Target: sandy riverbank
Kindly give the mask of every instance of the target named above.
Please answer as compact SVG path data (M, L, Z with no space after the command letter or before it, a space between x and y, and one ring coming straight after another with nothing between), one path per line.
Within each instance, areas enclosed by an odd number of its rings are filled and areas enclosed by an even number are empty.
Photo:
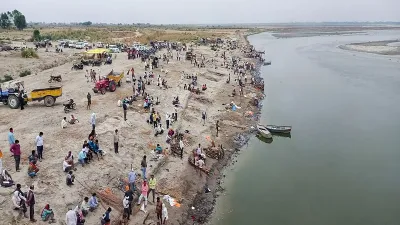
M383 55L400 55L400 46L398 46L399 40L386 40L384 41L369 42L359 43L355 43L344 45L339 46L339 48L346 50L362 52L378 54Z
M128 112L128 122L123 121L122 109L116 106L118 99L132 94L131 84L124 83L115 93L108 92L104 95L94 94L91 90L94 84L86 82L83 71L71 71L69 63L22 78L28 90L49 86L47 79L52 74L62 74L63 95L54 107L47 108L41 103L30 103L23 111L9 109L6 105L0 108L1 116L0 121L1 135L4 139L0 146L4 151L3 165L8 169L16 182L22 184L25 190L28 185L34 184L37 199L36 214L48 203L53 207L57 221L63 221L68 207L80 203L85 195L90 197L90 193L108 188L112 189L114 195L122 199L122 192L114 188L116 177L126 176L132 164L136 172L140 173L140 161L143 155L150 157L150 146L159 143L165 149L165 135L154 137L152 127L145 122L148 116L141 107L142 101L135 102ZM204 192L203 188L206 183L212 191L208 196L212 196L215 191L212 187L219 176L218 170L225 164L236 146L232 140L235 135L245 132L254 121L244 116L245 111L258 111L250 102L256 91L248 83L244 89L245 97L229 97L234 87L238 90L233 71L220 67L223 59L216 56L209 46L200 46L194 49L195 54L203 54L208 60L215 59L206 63L206 68L193 67L189 61L172 59L169 64L160 64L170 72L166 74L157 68L154 72L167 80L171 88L163 90L153 84L146 87L149 94L160 99L161 104L154 108L159 111L165 127L165 114L173 112L172 98L178 95L182 105L178 112L178 121L172 125L174 129L189 130L190 134L185 136L185 150L183 159L171 155L159 161L148 161L148 174L154 174L158 181L157 191L163 194L168 194L181 202L181 208L168 206L170 220L170 224L184 224L192 215L202 222L212 210L213 205L206 202L197 201L199 194ZM103 159L83 168L79 166L75 174L77 181L73 187L66 187L65 182L65 175L62 171L62 162L68 151L72 151L76 157L90 131L89 117L92 112L97 113L96 131L99 137L100 147L108 153ZM193 150L199 143L204 147L209 145L208 136L218 145L222 144L226 150L225 159L221 161L207 159L207 166L216 168L210 176L198 172L186 161ZM39 131L44 132L45 148L43 162L39 163L40 171L38 177L32 179L27 176L27 156L34 147L33 141ZM121 52L112 65L106 65L95 69L103 75L111 70L125 71L134 66L136 74L144 74L144 65L138 60L127 60L126 55ZM23 153L22 171L16 174L14 164L8 153L7 132L10 127L14 127L16 138L20 140ZM77 103L77 109L73 113L81 122L62 130L60 126L61 119L67 115L63 112L62 103L72 97ZM0 215L5 224L12 224L16 215L11 209L10 189L1 188L0 201L2 208ZM181 78L181 71L188 73L198 73L198 85L207 84L208 89L200 95L192 94L182 88L189 80ZM140 211L135 214L129 224L141 224L147 216L146 224L154 224L156 220L155 205L150 203L148 207L149 216ZM120 130L120 155L114 155L112 148L112 132L116 129ZM104 201L101 208L87 217L87 224L98 224L100 216L108 206ZM224 104L228 104L232 101L243 108L236 111L226 110ZM92 110L86 110L86 92L92 93ZM242 52L239 49L227 52L228 58L235 56L243 58ZM246 43L243 34L233 33L230 36L238 38L240 46ZM215 137L215 121L220 119L221 131L219 137ZM206 208L196 207L196 211L190 211L193 201L202 203ZM206 109L208 117L204 127L201 122L201 113ZM116 220L120 213L114 210L111 219ZM231 84L226 84L229 72L231 76ZM26 219L22 219L19 224L29 223Z

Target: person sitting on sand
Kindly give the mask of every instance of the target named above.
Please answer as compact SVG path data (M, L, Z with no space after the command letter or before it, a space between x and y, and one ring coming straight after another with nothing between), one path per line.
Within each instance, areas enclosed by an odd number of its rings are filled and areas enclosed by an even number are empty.
M203 91L207 90L207 88L206 84L203 84L202 89Z
M68 172L72 170L72 166L69 161L64 160L63 163L63 170L64 172Z
M162 125L160 122L159 127L158 125L155 129L155 136L157 136L164 133L164 128L163 130Z
M70 150L64 160L70 165L72 165L73 168L74 166L74 156L73 156L71 151Z
M11 176L6 169L1 169L0 178L0 186L3 187L9 187L13 185L14 185L14 181L13 181Z
M99 203L98 202L96 195L96 193L93 193L91 198L89 200L89 207L90 207L89 211L91 211L91 212L95 210L98 206Z
M93 146L93 151L96 155L98 158L99 160L99 154L102 158L103 156L103 151L100 149L98 139L96 139Z
M35 150L32 150L32 154L28 157L29 162L35 162L35 164L38 160L38 155L37 155Z
M74 184L74 182L75 176L73 175L73 171L69 171L66 178L66 182L67 186L75 185Z
M162 148L159 143L158 145L157 143L157 147L155 148L155 152L158 154L162 154Z
M61 125L62 129L66 128L68 123L66 119L66 118L65 116L61 122Z
M71 124L75 124L75 123L80 121L78 119L74 117L75 116L71 114L69 123Z
M38 171L39 171L38 167L36 166L36 162L32 161L34 162L30 162L29 164L28 171L29 178L30 177L32 178L36 176Z
M82 166L88 162L86 154L86 150L85 152L84 148L79 152L78 159L79 163L83 165Z
M54 213L52 209L50 209L50 205L48 204L46 204L46 205L43 209L41 213L41 217L42 221L49 221L49 223L51 223L55 222L54 215Z
M236 94L236 89L233 89L232 94L232 96L235 96Z
M89 198L88 197L84 197L84 199L81 204L81 209L83 216L87 216L88 213L90 209L89 200Z

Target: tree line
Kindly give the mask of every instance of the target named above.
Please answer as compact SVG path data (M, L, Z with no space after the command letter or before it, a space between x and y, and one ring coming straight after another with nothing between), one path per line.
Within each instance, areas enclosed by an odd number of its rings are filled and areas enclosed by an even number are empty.
M17 29L22 30L27 27L27 25L25 17L22 13L17 10L13 10L12 12L8 11L9 12L4 12L0 14L0 27L4 29L8 29L13 27L14 25Z

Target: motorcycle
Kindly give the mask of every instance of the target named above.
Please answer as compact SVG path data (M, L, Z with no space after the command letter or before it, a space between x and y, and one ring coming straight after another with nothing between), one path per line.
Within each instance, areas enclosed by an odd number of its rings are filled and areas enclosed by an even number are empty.
M62 80L62 79L61 75L55 76L51 75L49 81L48 79L48 83L50 83L54 81L55 82L61 82Z
M70 99L68 102L63 104L64 108L64 112L67 113L71 111L76 109L76 103L72 100L74 99Z

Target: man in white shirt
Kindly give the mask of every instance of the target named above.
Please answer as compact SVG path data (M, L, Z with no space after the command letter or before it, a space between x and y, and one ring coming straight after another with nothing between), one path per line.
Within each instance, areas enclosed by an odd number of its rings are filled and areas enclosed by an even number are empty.
M184 144L182 140L182 138L179 142L179 144L181 152L181 159L183 159L183 154Z
M37 149L38 157L40 162L42 161L43 157L42 158L43 150L43 144L44 146L43 137L43 132L40 132L38 136L36 137L35 141Z

